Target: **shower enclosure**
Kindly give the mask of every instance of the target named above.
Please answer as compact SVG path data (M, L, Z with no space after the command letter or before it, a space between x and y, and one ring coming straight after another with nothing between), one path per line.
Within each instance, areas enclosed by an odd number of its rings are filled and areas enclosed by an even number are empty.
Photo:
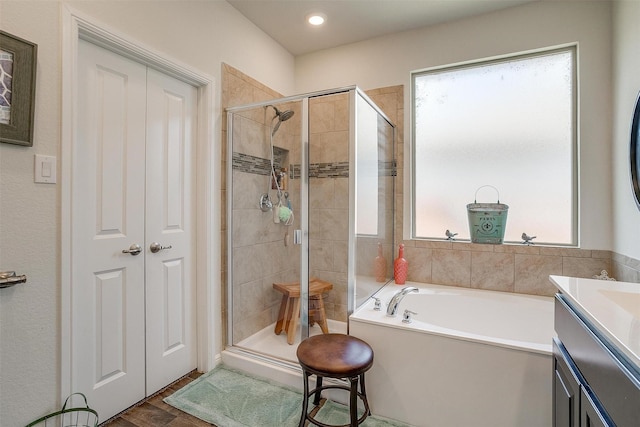
M296 363L295 351L301 339L323 332L324 319L329 332L348 333L348 318L352 311L393 277L393 194L395 170L394 153L395 126L364 92L354 86L279 99L227 109L227 231L226 341L227 349L288 364Z

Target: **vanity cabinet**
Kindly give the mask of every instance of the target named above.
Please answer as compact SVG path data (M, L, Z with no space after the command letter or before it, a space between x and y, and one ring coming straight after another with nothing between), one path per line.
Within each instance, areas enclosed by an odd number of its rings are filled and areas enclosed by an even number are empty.
M590 391L584 379L563 346L558 340L554 339L553 345L554 363L553 404L553 419L555 427L602 427L614 425L600 407L600 403Z
M601 426L636 427L640 426L640 375L636 367L623 358L580 314L562 295L558 294L555 301L555 326L558 337L553 344L553 427L592 427Z
M614 425L610 420L599 408L599 403L595 397L590 393L588 388L582 387L580 393L581 393L580 400L580 427L604 427Z
M553 361L554 365L553 380L553 417L554 427L579 427L580 413L580 384L579 373L561 343L556 339L553 340Z

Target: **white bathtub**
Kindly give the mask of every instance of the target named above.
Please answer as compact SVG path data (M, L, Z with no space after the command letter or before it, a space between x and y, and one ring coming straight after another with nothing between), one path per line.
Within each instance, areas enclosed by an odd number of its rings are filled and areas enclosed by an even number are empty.
M369 342L374 351L374 367L367 373L366 384L373 413L422 427L542 427L551 426L552 384L552 367L551 344L554 335L552 298L408 282L402 286L388 284L376 295L383 303L382 311L373 311L374 299L369 300L350 317L350 334ZM417 286L421 292L407 294L400 304L396 317L386 317L386 306L393 294L405 286ZM404 309L416 312L410 324L402 323Z

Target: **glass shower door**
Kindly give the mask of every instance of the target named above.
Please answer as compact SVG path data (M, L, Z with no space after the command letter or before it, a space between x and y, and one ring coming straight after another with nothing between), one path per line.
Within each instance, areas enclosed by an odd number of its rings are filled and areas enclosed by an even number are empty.
M260 105L229 109L227 125L228 138L227 209L228 250L227 271L227 345L279 359L295 361L296 335L287 330L299 330L298 317L293 315L300 296L300 264L302 245L297 244L295 230L300 230L301 211L300 180L301 101L288 101L270 105Z
M391 277L391 263L377 276L373 269L378 248L390 259L393 242L393 127L371 100L356 88L352 87L234 108L228 108L227 183L227 231L227 344L231 347L296 364L295 351L301 340L311 335L331 332L348 333L348 315Z

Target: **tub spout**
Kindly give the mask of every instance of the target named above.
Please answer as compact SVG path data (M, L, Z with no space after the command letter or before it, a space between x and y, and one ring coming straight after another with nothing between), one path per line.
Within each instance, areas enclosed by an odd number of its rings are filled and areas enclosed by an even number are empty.
M404 297L409 293L415 293L419 292L419 289L415 287L406 287L395 293L391 299L388 305L387 310L387 316L394 317L397 313L399 304Z

